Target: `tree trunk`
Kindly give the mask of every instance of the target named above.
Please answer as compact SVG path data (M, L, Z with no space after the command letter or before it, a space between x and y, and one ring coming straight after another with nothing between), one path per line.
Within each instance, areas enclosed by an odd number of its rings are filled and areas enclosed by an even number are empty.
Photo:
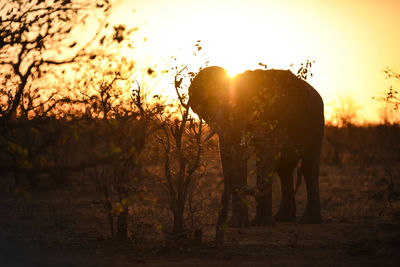
M174 211L174 216L173 231L174 237L177 237L181 235L184 231L183 223L184 207L182 204L183 203L178 203L178 206L175 212Z
M126 239L127 237L127 223L128 211L125 207L124 210L121 212L119 214L117 218L117 237L122 239Z

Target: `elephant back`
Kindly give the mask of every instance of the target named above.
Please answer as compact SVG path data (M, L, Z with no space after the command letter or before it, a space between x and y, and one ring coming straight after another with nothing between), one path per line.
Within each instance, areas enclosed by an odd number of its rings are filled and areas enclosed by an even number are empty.
M272 70L259 70L247 71L237 76L235 80L236 94L240 102L240 106L236 110L243 115L238 114L237 117L243 116L243 120L248 120L248 127L254 131L257 127L264 130L269 129L273 131L277 130L287 132L289 139L296 143L304 139L314 138L309 134L310 130L320 136L324 126L323 105L322 99L314 88L305 81L299 78L288 70Z

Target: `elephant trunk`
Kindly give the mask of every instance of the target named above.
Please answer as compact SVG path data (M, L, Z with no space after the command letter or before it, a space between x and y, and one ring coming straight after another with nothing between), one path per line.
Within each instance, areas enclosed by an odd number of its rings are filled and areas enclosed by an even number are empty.
M218 133L221 128L222 125L222 127L224 126L224 122L223 120L225 116L225 112L224 108L220 108L217 113L215 117L215 119L208 123L211 129L208 133L203 139L202 142L206 142L210 139L217 133Z

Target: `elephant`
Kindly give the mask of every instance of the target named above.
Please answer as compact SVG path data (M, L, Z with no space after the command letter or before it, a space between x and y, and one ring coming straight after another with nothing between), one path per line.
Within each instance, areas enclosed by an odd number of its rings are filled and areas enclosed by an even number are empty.
M276 69L246 71L231 78L227 75L227 71L221 67L214 66L201 69L189 85L189 105L193 111L209 125L211 130L206 139L210 138L214 133L218 134L224 184L217 227L221 227L226 223L228 214L228 204L232 200L232 212L230 225L240 227L249 225L247 205L243 199L247 186L247 162L249 150L256 155L257 188L254 192L256 203L256 215L252 224L261 226L273 224L277 221L296 221L296 209L293 174L297 164L301 162L301 171L304 177L307 193L307 201L306 208L300 220L301 223L317 224L322 222L319 188L319 168L325 122L323 100L317 91L309 84L295 75L289 70L274 70ZM281 200L278 212L272 217L272 176L274 172L279 175L281 187Z

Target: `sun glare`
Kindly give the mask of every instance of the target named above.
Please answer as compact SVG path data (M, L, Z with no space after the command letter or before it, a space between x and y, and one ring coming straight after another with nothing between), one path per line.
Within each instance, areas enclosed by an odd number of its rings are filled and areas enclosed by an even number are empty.
M237 70L239 69L226 67L225 68L227 71L228 76L231 78L235 77L238 74L242 72L242 71Z

